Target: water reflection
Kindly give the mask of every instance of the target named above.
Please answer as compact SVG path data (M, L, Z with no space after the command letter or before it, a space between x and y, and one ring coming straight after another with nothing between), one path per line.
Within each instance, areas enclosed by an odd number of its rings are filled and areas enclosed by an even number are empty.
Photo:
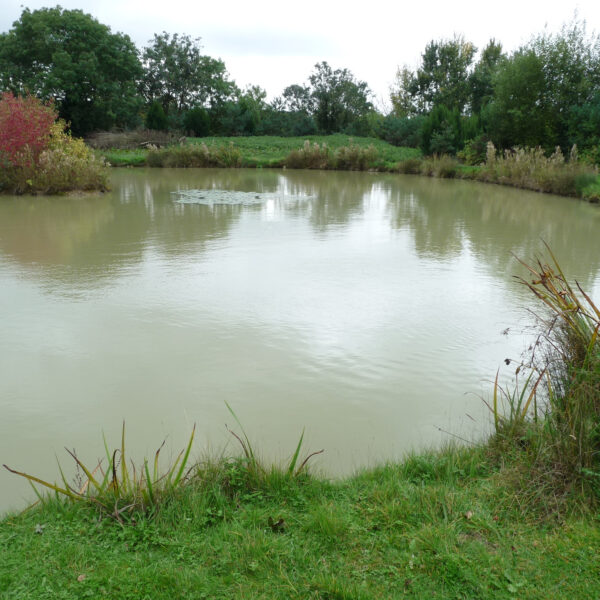
M529 260L543 252L543 240L548 243L568 273L586 284L591 284L600 266L600 237L597 233L600 222L600 210L595 206L573 199L540 194L505 187L468 182L449 181L406 176L399 179L401 183L386 185L390 195L389 212L392 226L410 231L413 238L416 252L421 256L447 260L457 257L467 244L486 268L499 274L509 271L514 274L521 271L513 255Z
M119 273L121 267L131 267L142 262L146 248L173 256L202 252L212 241L226 237L244 213L265 211L260 206L222 205L206 206L173 202L173 191L195 189L228 189L249 192L277 194L281 199L268 209L307 221L318 235L326 235L332 227L337 231L347 228L352 220L363 216L370 200L375 196L386 203L391 228L409 231L417 253L424 258L452 260L462 253L465 243L492 270L504 271L512 263L511 252L521 257L532 257L540 250L542 239L548 242L570 271L589 282L589 273L597 273L600 257L600 238L597 234L600 215L597 207L574 200L543 195L498 186L414 177L335 172L255 170L208 170L116 170L113 176L113 192L98 196L52 198L2 198L0 202L0 249L4 255L28 266L69 266L69 278L106 278ZM59 269L45 274L63 278L67 274Z

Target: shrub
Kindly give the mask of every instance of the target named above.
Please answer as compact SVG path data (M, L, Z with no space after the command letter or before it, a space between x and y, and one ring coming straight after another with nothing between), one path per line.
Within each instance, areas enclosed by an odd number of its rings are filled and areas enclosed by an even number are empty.
M406 160L399 162L397 168L399 173L406 174L414 174L416 175L421 173L421 169L422 159L416 158L411 158Z
M159 102L155 101L150 106L145 120L145 124L148 129L161 130L167 130L167 117L162 106Z
M484 178L488 180L543 192L574 196L578 195L578 188L586 174L596 174L590 167L578 161L576 146L571 151L570 159L566 161L561 149L557 147L552 155L547 157L541 148L521 148L517 147L510 150L505 150L504 154L498 156L491 141L487 148L485 167L482 172Z
M292 151L284 161L285 166L294 169L326 169L330 166L331 158L331 151L324 142L321 146L316 142L312 145L307 139L301 149Z
M103 159L97 159L81 139L75 139L65 132L66 124L62 121L56 121L56 114L51 105L45 105L31 96L20 98L8 93L3 95L0 104L0 136L1 140L0 157L0 190L18 194L30 192L57 193L76 189L83 190L105 190L107 186L107 172Z
M596 177L596 180L583 188L581 192L581 196L583 199L593 203L600 203L600 178Z
M483 135L480 135L466 141L463 149L457 155L460 160L467 165L478 165L484 163L486 159L487 146L488 140L487 136Z
M184 113L183 125L187 135L192 135L196 137L203 137L209 134L210 126L210 118L207 110L201 107L195 107Z
M381 128L381 137L386 141L395 146L406 146L416 148L420 147L422 142L422 128L425 117L420 116L401 118L392 115L388 115L383 121Z
M341 146L336 150L334 158L334 168L344 170L365 170L373 166L378 157L378 153L372 144L365 148L358 145L352 142L347 146Z
M4 92L0 100L0 160L16 167L29 165L35 162L41 151L47 147L53 125L57 117L52 104L44 104L38 99L32 96L16 97L10 92Z

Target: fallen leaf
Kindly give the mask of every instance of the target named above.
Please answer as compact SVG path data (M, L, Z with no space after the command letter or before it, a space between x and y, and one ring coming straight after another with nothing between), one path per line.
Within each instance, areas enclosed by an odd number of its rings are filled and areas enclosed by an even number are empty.
M473 517L474 512L470 510L466 512L464 516L465 516L465 518L469 520L470 519Z
M80 582L84 581L86 579L86 575L85 574L81 574L77 577L77 581Z

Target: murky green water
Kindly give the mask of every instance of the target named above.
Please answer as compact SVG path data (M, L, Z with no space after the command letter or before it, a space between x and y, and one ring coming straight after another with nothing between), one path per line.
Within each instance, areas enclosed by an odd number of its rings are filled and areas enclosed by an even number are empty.
M263 455L277 460L290 454L303 427L309 449L325 449L318 466L330 474L342 474L450 438L441 429L472 439L488 428L488 417L479 396L489 394L490 380L506 356L518 357L526 341L521 331L531 320L524 309L533 302L512 276L523 273L510 253L531 259L548 240L567 272L600 297L600 209L577 201L479 184L376 174L226 170L114 170L112 193L99 196L58 198L0 197L0 462L50 478L56 477L55 452L67 464L62 447L75 448L86 461L102 455L102 430L112 446L118 444L121 421L126 420L130 447L139 456L153 452L166 436L173 452L183 446L194 422L198 424L198 450L217 451L232 440L223 425L234 425L223 402L230 402ZM23 505L32 494L26 483L2 469L0 473L0 510Z

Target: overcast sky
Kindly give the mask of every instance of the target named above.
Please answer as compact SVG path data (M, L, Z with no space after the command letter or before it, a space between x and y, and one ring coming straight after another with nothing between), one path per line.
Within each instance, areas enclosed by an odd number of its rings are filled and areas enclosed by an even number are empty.
M255 83L266 89L270 99L280 94L286 85L305 82L315 63L326 59L333 68L349 68L357 78L368 83L379 106L385 108L397 68L406 64L412 68L418 64L420 55L428 41L462 34L480 49L493 37L502 42L506 49L513 50L546 27L551 31L558 31L563 23L571 21L576 11L579 19L586 19L589 33L600 28L600 0L552 3L547 1L506 0L502 2L454 1L407 2L375 0L357 3L320 0L302 0L298 2L267 0L229 0L208 2L183 0L100 0L84 1L60 0L62 8L85 10L114 31L126 32L140 48L157 33L164 31L202 37L203 53L223 59L230 74L240 87ZM55 3L21 0L0 0L0 31L7 31L25 8L35 9Z

